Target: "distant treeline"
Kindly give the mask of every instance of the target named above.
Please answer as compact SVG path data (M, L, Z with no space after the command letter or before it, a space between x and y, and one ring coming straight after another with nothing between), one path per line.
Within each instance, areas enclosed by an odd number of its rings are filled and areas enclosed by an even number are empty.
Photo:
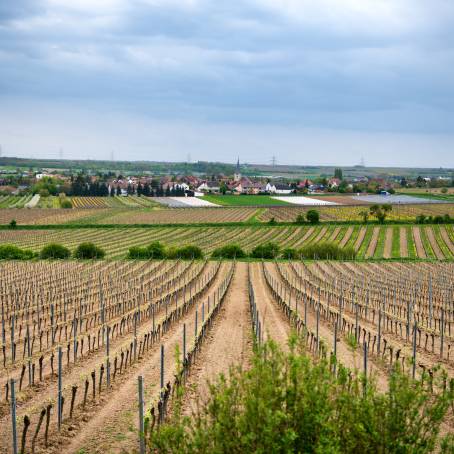
M31 168L36 169L49 168L63 170L67 170L73 173L80 171L109 171L136 172L134 173L147 172L164 175L171 174L196 174L213 175L222 173L226 175L232 175L236 169L234 164L200 161L192 163L180 162L158 162L136 161L77 160L51 159L29 159L9 157L2 157L0 160L0 166L7 166L17 168ZM254 169L248 169L250 173ZM245 173L248 173L245 168Z

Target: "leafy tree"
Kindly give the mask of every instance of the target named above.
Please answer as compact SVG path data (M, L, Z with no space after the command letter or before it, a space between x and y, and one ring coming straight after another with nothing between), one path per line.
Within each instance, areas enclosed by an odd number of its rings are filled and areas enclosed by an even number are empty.
M340 180L343 180L343 172L341 168L335 168L334 173L334 177Z
M16 229L17 225L17 221L14 219L12 219L9 224L9 228L12 229Z
M178 258L186 260L189 260L202 259L204 256L203 252L200 247L193 245L189 245L179 248L175 249L174 252L174 258Z
M392 205L388 204L383 204L381 205L375 204L370 207L370 214L375 216L380 224L383 224L388 214L392 209Z
M369 211L365 210L361 211L360 210L359 215L363 218L363 222L366 224L367 224L369 217L369 213L370 215Z
M27 260L32 258L36 255L32 251L21 249L15 245L5 244L0 246L0 260Z
M148 258L153 259L164 259L166 256L165 246L160 242L158 241L154 241L147 246L146 251L147 249Z
M313 210L309 210L306 215L306 219L312 224L316 224L319 223L320 216L319 215L319 211L311 209Z
M222 258L231 259L242 258L246 257L246 253L245 252L239 245L235 244L230 244L232 245L226 245L216 249L213 251L212 256L214 258Z
M299 254L298 250L297 250L293 248L285 248L281 253L281 257L284 259L291 260L295 260L300 258L300 254Z
M255 258L269 259L273 259L277 257L279 253L279 249L280 249L278 244L273 242L269 242L259 245L257 245L252 251L251 256Z
M71 253L69 249L60 244L52 243L47 245L41 250L40 255L40 259L66 259L70 257Z
M304 213L299 213L297 217L295 223L298 224L304 224L306 220L305 217Z
M76 249L73 254L75 258L80 259L102 259L105 255L105 251L91 242L86 242L80 244Z

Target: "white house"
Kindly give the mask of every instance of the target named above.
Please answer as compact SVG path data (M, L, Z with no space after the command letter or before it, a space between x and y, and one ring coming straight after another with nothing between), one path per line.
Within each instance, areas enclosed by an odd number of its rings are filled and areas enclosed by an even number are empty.
M218 182L208 181L207 182L203 182L197 189L197 191L204 192L219 192L220 190L220 186Z
M189 185L185 183L177 183L173 185L173 190L178 189L186 191L190 189Z
M294 192L293 188L285 184L275 184L267 183L266 187L265 188L266 192L267 192L275 194L287 195L292 193L293 192Z

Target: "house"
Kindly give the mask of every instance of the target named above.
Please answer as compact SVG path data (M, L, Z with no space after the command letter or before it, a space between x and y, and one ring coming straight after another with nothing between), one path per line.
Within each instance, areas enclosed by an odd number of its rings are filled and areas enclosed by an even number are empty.
M266 186L260 183L256 182L257 183L250 183L243 185L242 186L242 193L249 194L257 194L261 193L266 192Z
M272 193L273 194L288 195L294 192L294 189L290 186L286 184L275 184L267 183L266 187L265 188L266 192Z
M219 192L220 190L220 186L218 182L212 181L207 181L198 186L197 191L202 192Z
M340 186L341 182L341 180L337 178L330 178L328 182L328 186L332 188L338 188Z

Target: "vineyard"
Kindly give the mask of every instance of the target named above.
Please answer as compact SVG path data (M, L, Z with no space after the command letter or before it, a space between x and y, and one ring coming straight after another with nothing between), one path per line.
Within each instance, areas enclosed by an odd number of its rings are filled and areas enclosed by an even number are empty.
M318 225L320 226L240 226L200 227L183 226L144 228L102 228L26 230L0 230L0 244L13 244L37 252L48 243L56 242L72 249L82 242L91 241L105 249L108 258L124 258L130 246L142 246L154 241L160 241L170 246L177 246L192 244L199 246L207 255L217 248L226 244L238 244L248 251L260 244L270 241L276 242L282 248L300 248L307 245L325 242L333 243L343 247L353 247L357 254L357 259L415 259L450 260L454 259L454 230L452 225L414 226L409 225L401 226L353 225L355 226Z
M408 375L428 381L435 388L434 379L441 374L435 366L441 365L447 374L445 380L453 378L454 314L452 299L453 265L440 263L413 263L361 264L337 262L303 263L261 263L157 261L153 262L102 261L91 264L74 262L3 263L0 293L2 304L2 356L0 364L0 452L11 452L12 436L11 403L15 402L17 441L24 452L138 452L137 376L141 375L145 408L153 418L145 430L150 434L172 410L171 400L176 379L184 381L188 390L183 400L183 411L189 415L206 392L206 380L227 372L230 364L240 363L247 368L252 354L253 330L261 341L272 338L284 346L293 328L304 336L308 350L315 356L335 355L338 363L356 372L363 367L363 355L367 355L367 376L374 377L380 390L386 390L391 368L398 363ZM178 346L180 360L184 355L183 370L178 373L174 355ZM452 413L445 423L445 431L452 431Z
M248 207L178 208L164 208L161 204L157 207L150 205L155 203L150 198L140 197L77 197L72 198L73 209L60 209L58 198L40 198L36 205L32 197L14 198L14 204L8 203L9 208L0 204L0 224L7 224L14 219L22 225L92 224L128 225L133 224L183 224L206 223L266 223L272 220L277 222L294 223L300 214L306 214L312 207L303 207L291 206L267 208ZM417 216L422 215L435 217L449 215L454 218L454 204L442 203L438 204L394 205L386 220L414 223ZM320 212L320 221L339 222L364 222L364 213L368 213L369 206L355 206L321 206L315 208ZM31 207L31 209L17 209L21 207ZM368 214L370 221L375 219Z
M398 204L392 205L392 209L388 214L387 219L395 221L414 221L417 216L422 214L428 216L443 216L447 214L454 217L454 204L445 203L439 204L418 204L414 205L408 204ZM369 206L365 205L359 205L355 206L323 206L317 207L322 221L363 221L363 213L369 211ZM293 222L299 214L308 212L312 207L274 207L264 210L258 217L259 221L266 222L273 218L277 221L289 222Z

